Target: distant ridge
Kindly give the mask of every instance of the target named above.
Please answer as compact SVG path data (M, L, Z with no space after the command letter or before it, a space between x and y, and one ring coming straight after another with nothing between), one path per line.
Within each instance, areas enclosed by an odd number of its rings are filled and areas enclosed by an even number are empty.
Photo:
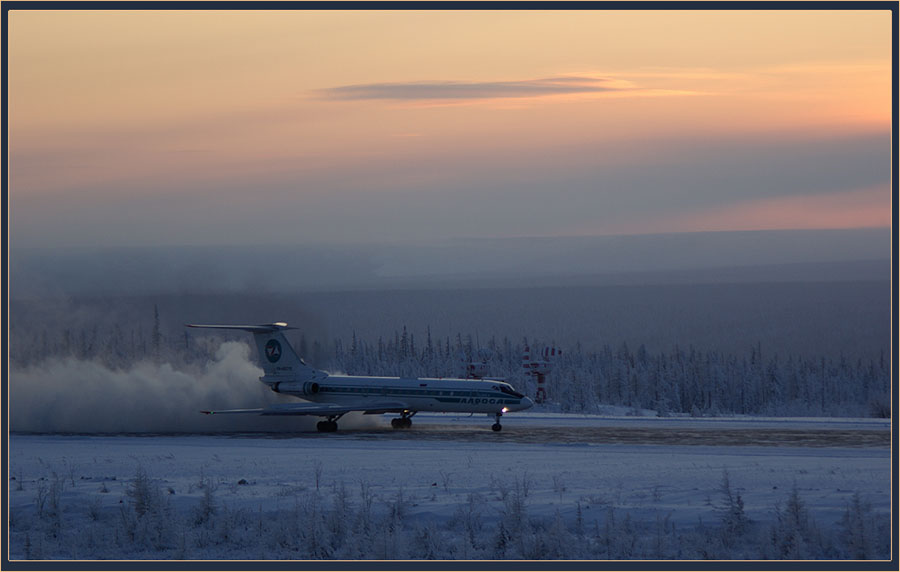
M888 228L870 229L715 232L622 236L490 239L470 238L403 244L336 244L204 246L170 246L93 250L85 248L11 249L11 295L31 297L82 294L207 292L242 292L254 287L274 292L349 289L539 286L543 285L718 282L871 280L890 278L891 232Z

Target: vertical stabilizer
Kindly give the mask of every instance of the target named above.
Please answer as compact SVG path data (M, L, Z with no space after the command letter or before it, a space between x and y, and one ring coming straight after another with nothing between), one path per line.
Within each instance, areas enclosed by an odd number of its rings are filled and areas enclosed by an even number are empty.
M258 363L265 373L265 381L293 380L300 381L323 378L327 375L309 366L299 357L282 332L292 328L282 321L271 324L257 325L210 325L186 324L187 327L198 328L229 329L252 332L258 353Z

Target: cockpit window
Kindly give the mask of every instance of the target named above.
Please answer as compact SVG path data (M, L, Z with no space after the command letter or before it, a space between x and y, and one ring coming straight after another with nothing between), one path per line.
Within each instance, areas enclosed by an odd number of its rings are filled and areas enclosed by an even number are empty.
M500 391L504 393L515 397L520 399L525 397L524 395L514 390L511 386L507 385L500 385L499 387Z

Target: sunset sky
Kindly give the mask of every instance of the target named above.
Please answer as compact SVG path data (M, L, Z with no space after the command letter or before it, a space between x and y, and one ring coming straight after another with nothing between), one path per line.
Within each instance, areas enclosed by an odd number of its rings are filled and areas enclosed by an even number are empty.
M13 246L178 245L422 241L460 237L576 236L727 230L881 227L891 224L891 24L889 11L498 11L256 11L16 11L9 13L9 237Z

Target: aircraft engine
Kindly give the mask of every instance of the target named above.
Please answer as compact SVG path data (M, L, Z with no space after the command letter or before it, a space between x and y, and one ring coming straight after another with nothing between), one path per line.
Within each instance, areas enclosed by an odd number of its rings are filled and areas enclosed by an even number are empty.
M314 395L318 393L320 388L319 384L315 382L299 382L290 381L274 383L271 387L272 391L279 393L284 393L298 395Z

